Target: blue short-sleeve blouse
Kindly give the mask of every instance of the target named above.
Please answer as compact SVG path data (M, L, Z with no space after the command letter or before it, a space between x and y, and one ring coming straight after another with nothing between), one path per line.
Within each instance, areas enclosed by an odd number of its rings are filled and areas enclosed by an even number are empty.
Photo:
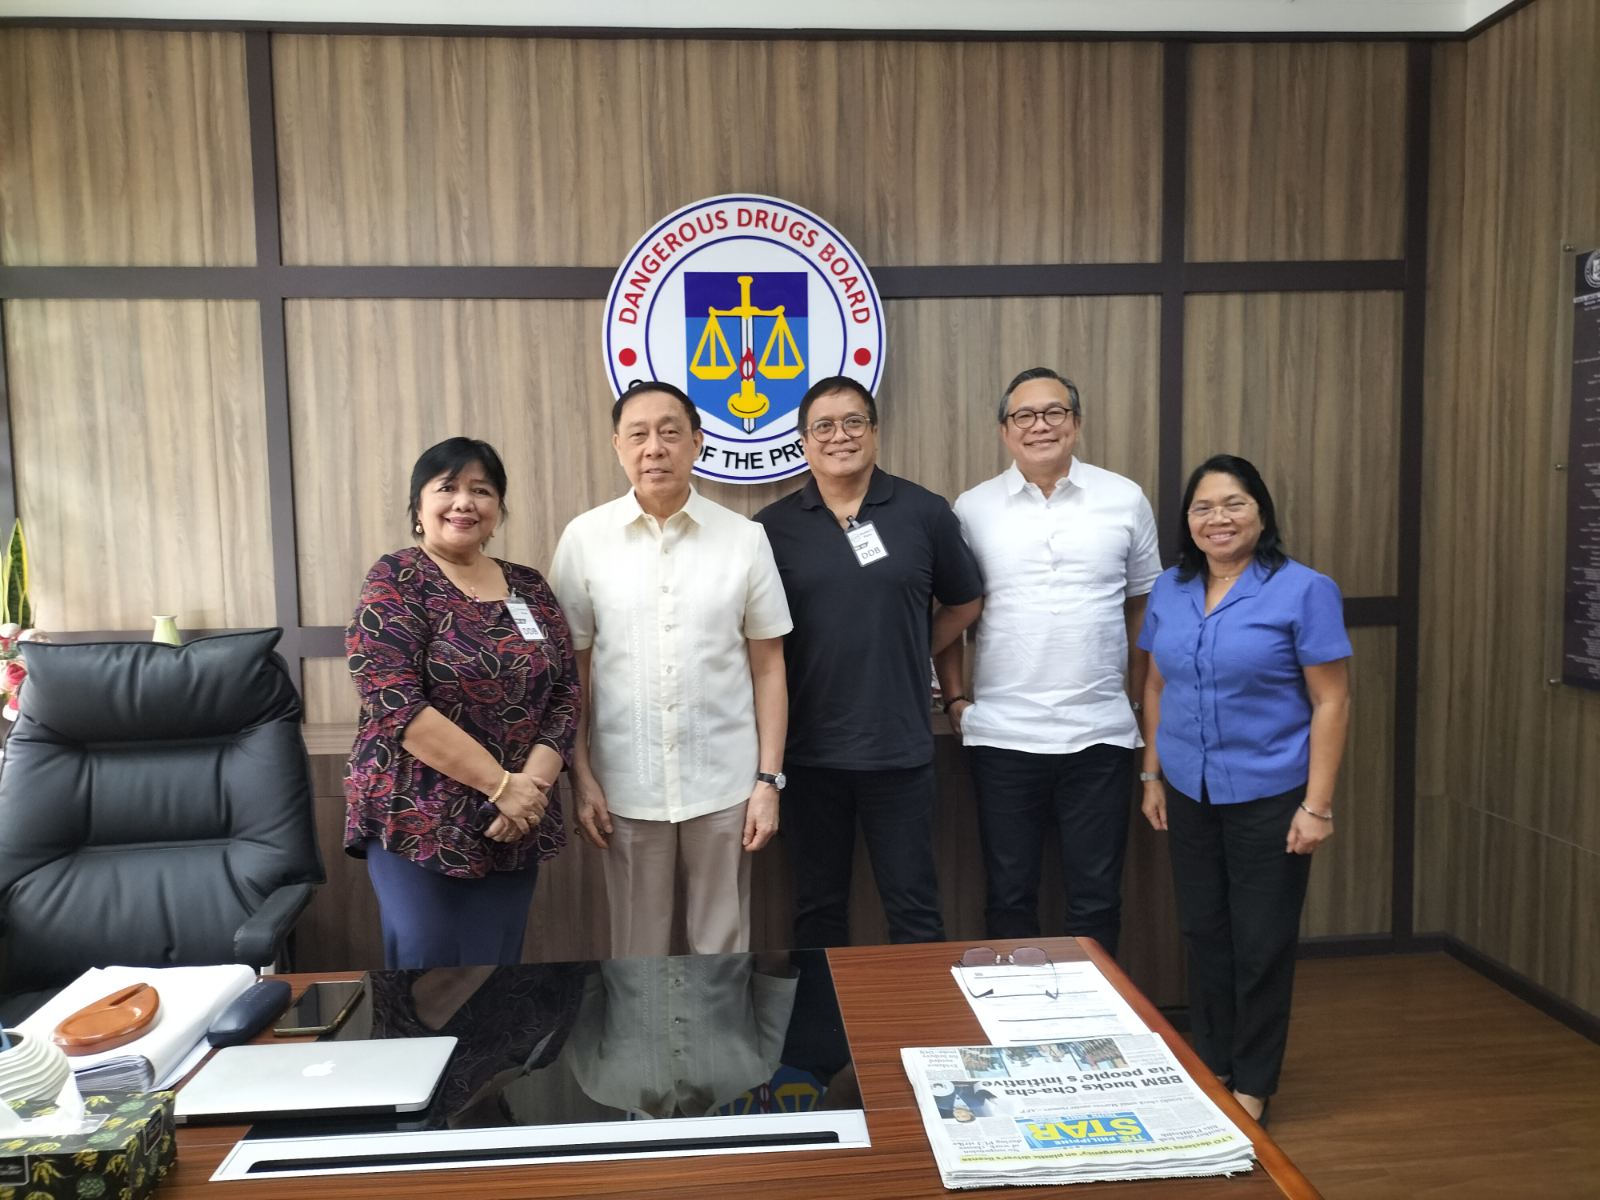
M1308 777L1311 708L1302 668L1350 657L1353 650L1344 626L1342 595L1333 580L1292 559L1273 572L1254 561L1210 614L1204 614L1205 577L1179 581L1176 568L1166 570L1151 592L1137 645L1151 652L1164 680L1157 745L1163 772L1173 788L1195 799L1205 794L1213 804L1239 803L1277 795L1304 784Z

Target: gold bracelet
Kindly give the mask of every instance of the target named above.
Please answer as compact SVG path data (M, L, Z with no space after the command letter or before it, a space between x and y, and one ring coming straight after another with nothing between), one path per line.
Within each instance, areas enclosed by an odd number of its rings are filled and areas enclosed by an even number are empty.
M502 779L494 790L489 796L488 799L491 804L496 804L505 790L512 777L510 771L503 771Z
M1317 819L1331 823L1333 822L1334 818L1332 813L1320 813L1313 810L1308 807L1302 802L1299 806L1301 810Z

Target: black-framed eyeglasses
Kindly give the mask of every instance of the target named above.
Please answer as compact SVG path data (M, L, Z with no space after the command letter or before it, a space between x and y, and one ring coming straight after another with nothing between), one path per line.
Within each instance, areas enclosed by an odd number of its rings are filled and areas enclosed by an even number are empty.
M838 429L842 428L848 438L859 439L874 425L869 417L859 414L851 414L839 420L831 418L821 418L810 423L804 431L817 440L830 440Z
M1060 427L1075 410L1059 404L1052 404L1041 411L1030 408L1020 408L1007 414L1005 419L1017 430L1031 429L1042 416L1046 427Z
M962 955L958 965L964 968L990 968L1010 965L1025 968L1049 967L1048 984L1041 978L1030 974L1029 978L1040 985L1046 996L1053 1000L1058 997L1059 991L1054 963L1042 948L1034 946L1022 946L1003 954L988 946L969 948ZM995 995L998 989L994 987L976 990L964 972L960 975L964 986L972 998L979 999Z

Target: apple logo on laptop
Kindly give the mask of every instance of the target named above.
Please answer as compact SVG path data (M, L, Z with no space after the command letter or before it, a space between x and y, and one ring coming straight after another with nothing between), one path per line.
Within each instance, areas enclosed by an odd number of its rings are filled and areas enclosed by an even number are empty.
M335 1068L335 1064L331 1059L306 1066L302 1072L303 1076L309 1078L325 1077L331 1075Z

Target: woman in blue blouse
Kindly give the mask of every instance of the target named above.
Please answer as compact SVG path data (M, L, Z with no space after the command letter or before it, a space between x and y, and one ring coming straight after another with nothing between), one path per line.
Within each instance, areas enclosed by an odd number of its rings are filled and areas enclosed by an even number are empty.
M1155 829L1168 831L1180 929L1188 952L1191 1024L1198 1053L1253 1117L1261 1118L1277 1084L1287 1038L1296 942L1312 853L1333 831L1333 794L1348 725L1350 644L1343 622L1341 593L1332 580L1287 557L1281 545L1273 502L1256 468L1242 458L1220 454L1201 464L1187 481L1178 562L1154 584L1138 645L1152 656L1144 694L1143 813Z

